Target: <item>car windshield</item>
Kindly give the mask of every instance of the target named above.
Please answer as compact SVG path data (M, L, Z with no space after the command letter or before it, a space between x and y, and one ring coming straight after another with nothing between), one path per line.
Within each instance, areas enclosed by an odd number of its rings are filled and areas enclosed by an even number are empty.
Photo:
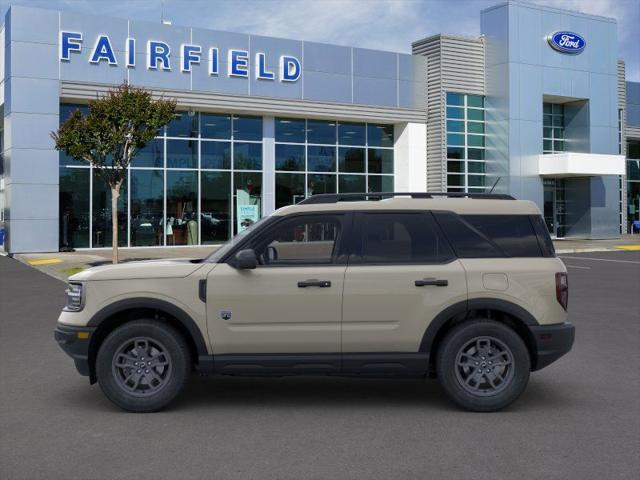
M203 261L207 263L218 263L222 257L223 258L251 232L263 225L269 217L268 216L262 218L244 230L240 232L234 237L225 243L223 244Z

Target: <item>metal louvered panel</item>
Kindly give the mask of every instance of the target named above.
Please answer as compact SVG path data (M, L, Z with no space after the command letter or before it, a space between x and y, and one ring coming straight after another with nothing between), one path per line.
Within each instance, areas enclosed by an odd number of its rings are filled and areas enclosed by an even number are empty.
M628 137L635 139L640 139L640 127L636 126L631 126L627 125L625 131L625 136Z
M441 45L438 36L414 43L412 53L427 56L427 167L427 190L445 191L446 187L444 164L444 124L443 93L441 79Z
M412 54L427 56L427 184L428 190L446 190L446 173L445 105L446 91L452 91L485 96L485 65L484 43L482 38L469 38L446 35L436 35L412 43Z
M485 95L484 52L484 44L481 38L476 39L448 36L442 36L441 40L442 46L442 74L443 90L448 91L458 91L462 93L481 95Z
M425 123L427 113L423 110L416 110L348 104L331 103L262 97L251 97L236 95L210 93L180 90L152 90L154 96L162 96L176 99L180 108L191 108L204 111L226 111L234 113L245 113L271 115L311 116L315 118L391 122L412 122ZM61 98L68 100L87 100L95 98L97 94L105 94L109 89L110 85L81 83L64 81L61 84Z
M618 60L617 68L618 92L618 104L619 108L624 109L626 102L626 83L625 78L626 74L625 67L625 62L622 60Z
M621 119L619 117L621 133L620 131L621 150L620 154L626 155L626 134L627 130L626 125L626 83L625 79L626 73L625 68L625 64L623 60L618 60L617 67L617 78L618 100L618 110L622 112Z

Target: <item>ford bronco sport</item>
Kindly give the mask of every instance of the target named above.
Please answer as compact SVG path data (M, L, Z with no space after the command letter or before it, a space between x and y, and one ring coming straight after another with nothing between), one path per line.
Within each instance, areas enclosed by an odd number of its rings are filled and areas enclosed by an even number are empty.
M193 370L206 373L255 376L312 375L437 377L451 400L472 411L495 411L512 403L524 390L531 372L545 367L570 350L574 339L574 326L567 321L568 286L566 268L556 255L539 210L532 202L515 200L507 195L422 193L319 194L264 218L202 260L173 260L134 262L89 269L70 277L66 305L58 320L54 338L74 360L77 370L99 384L107 398L123 409L139 412L161 410L178 395Z

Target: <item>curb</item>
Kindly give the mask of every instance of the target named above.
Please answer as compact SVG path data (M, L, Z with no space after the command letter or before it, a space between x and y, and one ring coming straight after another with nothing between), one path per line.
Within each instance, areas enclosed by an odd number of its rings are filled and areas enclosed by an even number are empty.
M49 269L45 268L39 268L39 266L30 264L26 259L22 259L20 255L13 255L9 257L27 266L36 270L49 276L65 283L65 284L69 282L68 278L64 276L59 274L54 270Z
M556 254L563 254L582 253L605 252L611 252L615 251L620 252L626 251L623 249L614 248L610 247L595 247L593 248L584 248L562 249L556 249Z

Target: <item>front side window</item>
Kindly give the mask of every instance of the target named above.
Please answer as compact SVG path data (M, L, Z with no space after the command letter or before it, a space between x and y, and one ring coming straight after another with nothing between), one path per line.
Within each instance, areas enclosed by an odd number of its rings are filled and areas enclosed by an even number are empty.
M338 242L341 230L341 222L339 216L314 216L312 217L302 217L284 221L271 229L254 243L253 247L261 265L310 265L335 263Z
M414 213L365 213L360 216L361 241L356 252L356 263L375 264L398 264L413 263L417 264L432 263L443 263L454 258L453 252L443 237L430 214L421 212Z

